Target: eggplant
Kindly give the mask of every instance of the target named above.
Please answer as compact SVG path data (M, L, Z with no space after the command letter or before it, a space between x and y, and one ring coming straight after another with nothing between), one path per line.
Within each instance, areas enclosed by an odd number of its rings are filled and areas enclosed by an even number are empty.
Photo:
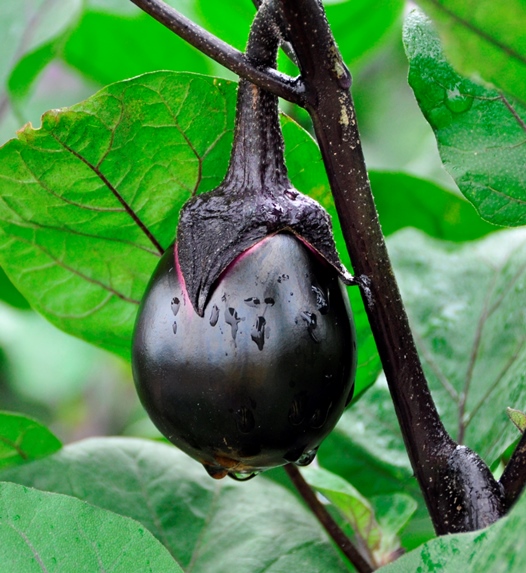
M203 465L213 478L228 476L244 479L269 468L292 462L301 465L311 462L321 442L333 428L351 398L356 364L356 337L345 288L334 269L294 235L281 233L266 238L236 258L220 277L206 306L204 316L199 315L191 304L179 266L176 245L168 249L162 258L149 284L138 315L133 344L133 373L140 399L154 423L169 440Z
M353 279L340 262L334 242L329 214L315 201L294 189L288 178L283 155L283 143L276 96L242 79L239 85L234 140L229 167L222 183L215 190L192 197L180 212L176 241L164 254L148 285L138 315L133 338L132 365L137 390L145 409L164 436L203 465L213 478L247 479L263 470L291 462L302 466L312 461L319 445L335 425L352 394L356 364L356 337L344 283L351 284ZM274 65L280 38L272 35L280 27L268 25L269 14L258 12L249 41L247 56L259 65Z

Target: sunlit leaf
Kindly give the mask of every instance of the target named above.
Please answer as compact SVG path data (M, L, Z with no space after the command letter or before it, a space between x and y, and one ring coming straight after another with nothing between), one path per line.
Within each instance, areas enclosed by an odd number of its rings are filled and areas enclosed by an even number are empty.
M93 439L67 446L55 455L43 460L1 472L0 478L45 490L67 494L137 520L160 540L185 570L195 573L260 573L304 570L343 573L347 568L317 521L293 494L262 476L245 483L238 483L228 479L220 481L212 480L201 466L174 447L150 441L115 438L111 439Z
M168 552L140 523L88 504L73 497L35 490L11 483L0 483L0 559L3 573L32 573L38 571L86 572L141 573L182 573L181 569Z
M523 167L526 163L526 108L496 91L474 83L456 73L443 56L439 40L430 23L419 11L413 11L405 22L404 39L410 63L409 81L414 91L421 109L435 133L443 163L464 194L474 205L483 218L495 224L507 226L522 225L526 223L526 171Z
M132 328L139 301L162 250L173 241L179 208L197 189L206 190L216 185L225 171L230 146L235 92L234 86L208 78L184 74L157 73L110 86L85 102L63 111L50 111L43 118L43 128L35 130L28 126L0 150L0 259L4 268L19 289L41 313L62 329L124 356L128 356Z
M516 409L508 407L507 412L508 416L518 430L522 433L526 430L526 415L523 411Z

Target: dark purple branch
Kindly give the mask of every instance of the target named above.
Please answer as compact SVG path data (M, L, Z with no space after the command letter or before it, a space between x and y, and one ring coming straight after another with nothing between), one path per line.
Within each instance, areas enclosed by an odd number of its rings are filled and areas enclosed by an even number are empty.
M286 100L300 104L303 100L303 86L300 79L287 76L270 67L257 67L241 52L202 28L168 5L160 0L130 0L135 4L159 22L202 52L240 76Z
M285 469L291 480L311 510L323 526L333 540L353 565L359 573L372 573L374 569L360 552L349 539L332 517L324 506L318 499L316 495L309 485L304 479L299 470L294 464L287 464Z
M355 274L362 283L362 295L413 469L422 490L433 522L438 534L476 529L494 521L503 514L500 489L485 464L470 450L458 447L445 430L437 412L425 378L379 224L365 165L351 96L349 90L351 79L332 36L321 2L317 0L278 0L288 27L285 33L296 53L306 90L306 107L312 118ZM484 503L479 501L478 494L484 497ZM464 487L468 482L474 489Z
M526 484L526 432L524 432L501 477L500 483L504 491L504 495L506 510L509 510L518 498L524 489Z

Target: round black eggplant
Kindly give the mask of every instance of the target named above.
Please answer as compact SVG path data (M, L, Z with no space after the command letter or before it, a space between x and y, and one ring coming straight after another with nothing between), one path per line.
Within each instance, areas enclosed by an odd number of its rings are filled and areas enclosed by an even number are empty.
M188 297L177 260L177 249L172 246L163 256L148 286L137 318L133 343L133 372L140 399L156 426L172 443L203 464L212 477L248 477L262 470L292 462L303 466L312 460L319 445L334 427L352 395L356 362L355 332L346 292L335 270L295 236L282 233L266 238L234 260L216 282L202 318L194 309Z

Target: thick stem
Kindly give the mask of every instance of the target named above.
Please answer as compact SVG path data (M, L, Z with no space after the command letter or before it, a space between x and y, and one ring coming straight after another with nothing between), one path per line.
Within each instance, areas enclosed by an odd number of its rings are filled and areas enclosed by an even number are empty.
M278 99L276 95L253 84L242 78L239 82L234 140L228 172L223 186L238 189L245 189L258 193L266 190L285 189L290 187L283 155L284 143L279 123L278 106ZM276 20L277 16L273 0L269 0L262 5L252 25L247 46L246 57L255 66L271 69L276 66L277 54L281 38Z
M161 0L130 0L135 4L159 22L199 50L238 75L256 84L289 101L300 104L303 99L303 86L301 80L293 78L278 72L271 67L257 67L241 52L194 23L183 15Z
M359 573L371 573L374 569L360 552L349 539L334 520L325 507L321 504L316 495L309 485L304 479L297 467L289 463L285 469L296 488L312 511L328 533Z
M444 428L433 402L420 362L379 224L367 174L357 128L353 104L349 91L350 75L342 61L328 25L321 3L317 0L278 0L288 27L286 33L298 58L307 93L306 107L312 118L355 274L362 280L362 292L367 312L413 469L421 487L437 533L469 530L484 526L498 519L503 513L500 490L486 466L467 448L458 448ZM491 503L484 504L485 512L479 512L478 493L491 497ZM480 491L468 491L463 486L468 481ZM453 515L445 510L455 506L462 508Z

